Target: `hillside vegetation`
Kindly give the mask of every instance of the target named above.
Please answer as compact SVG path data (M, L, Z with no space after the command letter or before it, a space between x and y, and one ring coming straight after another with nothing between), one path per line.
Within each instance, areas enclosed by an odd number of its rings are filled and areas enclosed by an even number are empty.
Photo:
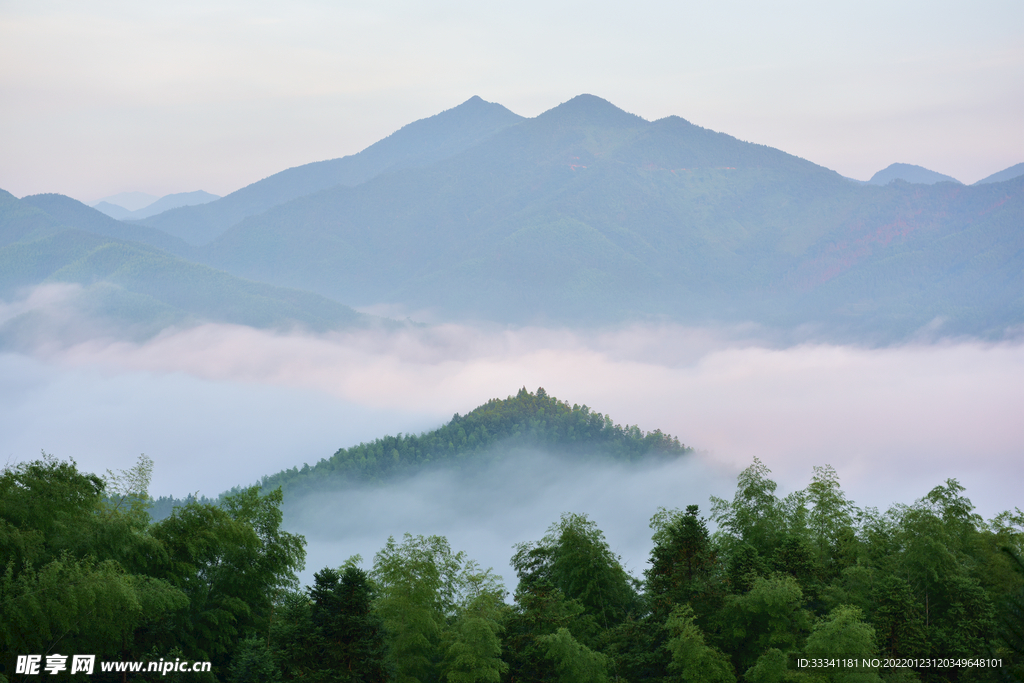
M1006 512L982 521L959 483L950 479L911 504L897 504L885 512L858 508L847 498L832 467L816 467L809 487L781 498L767 468L758 460L740 474L732 500L712 498L708 517L690 500L650 501L653 549L642 575L630 575L596 524L582 511L566 511L540 539L524 539L513 548L510 562L518 579L511 598L501 579L439 535L383 538L372 561L340 557L315 573L312 586L299 587L294 574L304 566L305 539L282 529L281 489L262 495L255 486L213 502L190 501L156 524L147 519L147 489L152 463L143 457L134 469L101 477L79 472L73 463L48 457L0 470L0 683L16 670L16 655L39 654L39 672L66 653L94 653L97 676L66 676L63 680L121 680L109 667L119 662L210 662L209 670L182 674L177 680L236 683L256 681L372 681L376 683L668 683L677 681L815 683L978 682L1020 681L1024 670L1024 513ZM131 676L136 681L176 680L159 669Z
M289 328L298 326L317 331L371 323L370 318L320 295L248 280L182 258L130 238L148 230L118 222L74 200L57 195L36 196L20 200L0 190L0 297L11 298L26 288L42 284L75 284L81 287L65 313L82 323L91 318L144 335L153 334L169 325L223 322L266 328ZM46 311L30 311L4 323L0 335L9 344L61 321L48 320Z
M379 483L432 466L473 466L505 457L519 449L536 449L582 457L634 461L656 454L680 456L693 451L677 439L658 430L644 433L639 427L615 425L611 418L584 406L569 404L548 395L542 387L534 393L523 388L516 395L503 399L493 399L463 416L457 414L447 423L435 430L418 435L387 436L338 451L315 465L292 469L262 478L262 488L267 491L281 487L292 500L308 491L362 483Z

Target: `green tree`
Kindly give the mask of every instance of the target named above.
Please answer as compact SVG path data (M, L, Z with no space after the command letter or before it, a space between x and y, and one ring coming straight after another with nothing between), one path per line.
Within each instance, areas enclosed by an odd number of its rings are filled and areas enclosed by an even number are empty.
M161 545L145 532L145 520L126 506L111 505L102 478L79 472L73 461L60 461L46 453L38 460L7 467L0 474L0 557L4 563L0 577L0 643L4 643L2 664L13 667L13 652L51 653L58 648L94 653L111 659L143 652L147 640L143 633L165 630L166 622L187 605L187 597L158 576L167 556ZM140 475L130 493L145 500L148 471L144 457L137 469Z
M392 678L383 623L380 617L372 611L373 591L366 572L354 566L347 566L342 571L326 568L314 574L314 584L308 591L310 603L309 630L299 635L303 655L299 664L302 681L342 681L354 683L382 683Z
M546 583L557 589L570 600L578 600L587 615L592 616L598 626L606 629L622 621L637 604L638 599L632 579L622 567L619 558L612 553L599 528L584 515L568 513L562 515L560 521L550 527L542 540L535 543L519 543L511 562L521 581L529 585Z
M857 664L853 667L835 667L828 670L825 677L828 681L838 683L881 683L876 668L862 666L863 662L877 656L874 629L863 620L863 615L858 608L850 606L839 606L826 617L815 624L807 640L804 650L807 657L826 659L834 658L851 659Z
M894 658L913 658L926 656L929 650L924 622L918 603L905 579L895 575L887 575L880 579L874 595L875 608L872 620L878 636L878 642L883 656Z
M392 536L375 556L372 577L378 590L375 608L391 638L391 648L396 666L395 680L401 683L424 683L437 680L442 657L441 640L449 616L455 614L465 554L453 553L447 540L438 536L414 536L406 533L400 546Z
M551 680L556 674L553 664L546 656L546 648L537 640L541 636L552 635L562 628L579 630L583 621L583 633L592 635L591 620L582 619L583 607L577 600L567 600L562 592L547 582L534 581L529 583L520 581L515 593L515 604L505 621L505 636L503 644L503 660L509 664L509 679L526 683L534 683Z
M706 644L704 635L696 624L693 610L686 604L674 608L666 622L666 627L672 635L665 646L671 655L670 671L674 673L678 681L689 683L734 683L737 679L728 657L716 649Z
M278 683L281 679L281 674L273 659L271 652L265 639L253 635L242 640L237 646L229 668L228 683Z
M753 464L741 472L738 477L737 490L731 502L712 496L711 518L719 525L718 540L727 550L742 543L752 545L762 557L771 556L779 537L787 528L786 509L775 494L777 484L768 477L770 470L756 457Z
M607 657L599 652L595 652L578 642L566 628L559 628L555 633L537 637L538 642L545 650L546 657L553 662L557 675L555 679L558 683L607 683Z
M719 617L723 625L722 640L733 659L736 670L744 671L755 665L757 659L763 652L773 647L786 652L794 651L811 626L810 614L803 608L803 595L798 583L792 576L775 574L769 577L758 577L751 588L746 594L728 596Z
M758 657L754 666L746 670L743 678L750 683L780 683L791 678L786 654L777 648L770 648Z
M705 520L699 517L699 506L689 505L685 513L660 508L650 523L655 530L654 539L655 544L650 557L650 566L645 572L647 594L650 606L656 618L664 620L675 605L690 604L705 613L711 610L717 596L714 575L717 568L717 557L711 545L710 536Z
M195 659L210 660L225 667L237 642L248 632L267 633L275 594L297 583L295 572L301 568L304 558L304 538L280 530L280 491L261 497L255 487L226 499L224 507L194 502L174 509L170 517L152 526L150 534L163 545L170 557L164 578L188 597L188 608L177 615L174 624L175 636L185 653Z
M815 466L812 481L805 491L806 499L811 506L808 517L811 539L820 565L829 567L831 573L836 573L849 564L849 558L854 540L854 521L859 514L858 510L842 491L836 471L829 464L822 467Z
M451 641L446 653L446 678L452 683L497 683L509 667L502 659L502 646L500 635L503 630L501 621L506 609L504 602L504 590L485 587L485 576L478 574L473 578L466 604L461 607L449 637Z

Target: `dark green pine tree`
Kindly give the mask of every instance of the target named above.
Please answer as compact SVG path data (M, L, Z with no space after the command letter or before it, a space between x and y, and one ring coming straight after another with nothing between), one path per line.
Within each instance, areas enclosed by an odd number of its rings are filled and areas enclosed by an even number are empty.
M382 683L392 680L392 673L389 667L383 621L371 611L372 589L366 573L358 568L349 566L341 573L328 567L315 574L315 583L309 592L313 602L311 615L314 631L312 643L310 680L355 683Z
M715 554L711 547L710 537L705 520L699 517L699 506L689 505L685 514L678 515L656 538L656 544L651 553L650 568L645 571L647 589L652 612L660 621L664 621L675 605L691 604L699 614L706 612L713 593L711 582L712 571L716 563Z

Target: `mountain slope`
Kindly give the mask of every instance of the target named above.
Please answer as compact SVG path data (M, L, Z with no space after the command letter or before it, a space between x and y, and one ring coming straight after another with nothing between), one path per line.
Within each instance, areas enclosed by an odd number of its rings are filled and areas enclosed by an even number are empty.
M780 151L701 128L675 117L649 123L593 96L580 96L533 119L522 121L453 157L429 166L386 174L355 187L334 187L246 219L199 252L204 261L244 276L313 291L358 305L385 303L432 309L447 318L476 318L516 323L601 324L641 316L664 316L689 322L752 320L770 325L821 324L856 335L866 331L902 336L940 316L958 331L992 331L1023 321L1014 283L1024 264L1018 245L1024 216L1024 196L1013 180L990 192L960 184L860 186L829 170Z
M133 211L105 201L101 201L91 207L117 220L137 220L150 217L171 209L179 207L201 205L219 199L220 197L204 191L193 191L166 195L141 208Z
M976 185L1007 181L1024 175L1024 162L1022 162L1003 170L993 174L976 182Z
M190 247L182 240L156 229L141 225L123 222L112 218L96 208L90 207L69 197L57 194L41 194L22 198L21 202L36 207L55 219L59 224L114 239L140 242L178 254L189 251Z
M246 280L201 264L192 263L150 246L99 234L112 226L96 220L97 233L70 227L58 217L96 218L79 207L114 224L118 222L58 194L19 200L0 190L0 297L11 298L20 290L42 284L75 284L81 287L72 306L74 315L94 314L109 323L128 327L147 335L171 324L192 324L204 321L224 322L262 327L290 327L298 324L316 331L369 323L369 318L319 295ZM4 323L3 337L8 341L45 323L38 312L31 312ZM38 207L50 207L57 216Z
M311 467L295 468L262 478L263 488L269 491L281 485L287 496L295 497L309 491L359 483L381 482L434 466L469 467L503 458L521 449L539 449L587 458L608 458L625 461L635 461L657 454L677 457L693 452L677 439L658 430L645 433L635 426L616 426L611 418L582 406L569 404L550 396L541 387L534 393L522 388L516 396L491 400L464 416L455 415L452 420L433 431L418 435L387 436L349 448L343 448Z
M947 182L960 183L955 178L915 165L900 163L894 163L873 175L867 182L874 185L885 185L896 180L901 180L905 182L916 184L932 184L940 182Z
M338 185L355 186L388 171L426 165L451 156L518 122L522 118L501 106L474 97L459 106L436 115L410 124L355 155L303 165L280 172L207 204L171 210L144 220L144 224L177 236L192 244L201 244L210 241L247 216L258 214L276 205Z

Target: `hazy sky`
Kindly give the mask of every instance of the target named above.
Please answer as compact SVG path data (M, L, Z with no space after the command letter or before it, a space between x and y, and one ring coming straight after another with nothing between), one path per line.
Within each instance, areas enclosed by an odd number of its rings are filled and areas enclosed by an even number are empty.
M354 153L407 123L452 107L476 94L530 117L586 91L651 120L672 114L746 140L771 145L863 180L892 162L914 163L971 182L1024 160L1024 3L1014 0L995 2L718 2L643 1L630 4L525 0L519 3L374 1L183 1L167 3L2 0L0 4L0 187L18 195L57 191L87 201L130 189L161 194L201 189L221 195L290 166Z

